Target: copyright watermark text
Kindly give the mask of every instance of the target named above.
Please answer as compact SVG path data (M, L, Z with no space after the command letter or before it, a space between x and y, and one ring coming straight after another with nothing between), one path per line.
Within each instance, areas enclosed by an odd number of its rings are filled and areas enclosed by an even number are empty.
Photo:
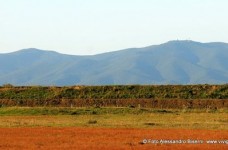
M191 139L185 139L187 140L181 139L176 140L170 139L143 139L142 142L144 144L228 144L228 140L207 140Z

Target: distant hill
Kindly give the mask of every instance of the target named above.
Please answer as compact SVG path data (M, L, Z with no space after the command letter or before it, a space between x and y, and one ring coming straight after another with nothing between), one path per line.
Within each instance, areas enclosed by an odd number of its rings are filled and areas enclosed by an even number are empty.
M10 83L14 85L57 85L61 86L66 85L101 85L124 84L221 84L228 83L228 44L224 43L203 43L191 41L171 41L160 45L155 45L142 48L133 48L112 52L89 56L78 56L61 54L53 51L45 51L32 48L30 49L25 49L15 52L4 54L0 54L0 85L7 83Z

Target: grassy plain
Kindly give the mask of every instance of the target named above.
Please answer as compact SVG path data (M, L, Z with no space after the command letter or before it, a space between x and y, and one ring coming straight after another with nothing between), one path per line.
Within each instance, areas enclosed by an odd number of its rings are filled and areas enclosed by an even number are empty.
M72 149L144 149L213 149L220 150L227 149L228 143L228 84L223 85L189 85L183 86L179 85L143 86L136 85L122 86L83 86L61 87L43 87L39 86L25 87L15 87L11 85L0 86L0 149ZM145 144L141 143L143 139L194 140L203 140L203 143L167 144L162 143L154 144L149 143ZM225 141L225 143L220 143L208 144L207 140Z
M204 129L228 130L228 109L220 109L216 110L204 109L158 109L120 108L65 108L53 107L49 108L39 107L7 107L5 108L0 108L0 127L65 127L94 127L117 128L161 128Z
M228 109L156 109L134 108L117 108L113 107L109 108L96 108L92 107L88 108L43 107L42 107L0 107L0 149L4 150L15 149L28 149L32 150L41 149L49 150L54 149L74 149L85 150L90 149L117 150L141 149L139 150L158 149L173 149L177 150L188 149L209 149L220 150L227 149L228 144ZM180 140L190 142L197 140L203 141L203 143L195 143L175 144L159 143L162 140ZM158 140L158 143L143 143L144 139L148 140ZM226 143L217 143L211 144L207 143L208 140L222 141Z

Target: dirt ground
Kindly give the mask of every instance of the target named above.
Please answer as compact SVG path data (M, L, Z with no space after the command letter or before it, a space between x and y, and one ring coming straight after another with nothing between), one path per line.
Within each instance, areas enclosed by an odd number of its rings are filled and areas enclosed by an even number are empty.
M102 128L80 127L66 127L62 128L44 127L35 127L33 128L0 128L0 150L9 149L51 149L49 150L58 149L91 149L106 150L104 149L112 150L145 149L145 150L152 149L211 149L222 150L228 149L228 130L208 130L174 129L141 129L133 128L135 129L121 128ZM216 140L217 144L207 144L207 140ZM169 144L164 144L164 142L169 142ZM183 143L181 144L173 143L175 142ZM227 142L224 144L218 142ZM156 140L158 141L151 141Z

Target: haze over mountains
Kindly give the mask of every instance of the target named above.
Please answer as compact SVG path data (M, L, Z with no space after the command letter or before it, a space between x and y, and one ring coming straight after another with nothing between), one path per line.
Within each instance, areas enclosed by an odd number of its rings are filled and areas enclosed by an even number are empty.
M191 41L172 41L159 45L150 46L142 48L133 48L112 52L89 56L78 56L61 54L53 51L45 51L32 48L30 49L24 49L16 52L4 54L0 54L0 85L8 83L15 85L56 85L61 86L66 85L101 85L124 84L221 84L228 83L228 44L215 42L216 43L202 43Z

